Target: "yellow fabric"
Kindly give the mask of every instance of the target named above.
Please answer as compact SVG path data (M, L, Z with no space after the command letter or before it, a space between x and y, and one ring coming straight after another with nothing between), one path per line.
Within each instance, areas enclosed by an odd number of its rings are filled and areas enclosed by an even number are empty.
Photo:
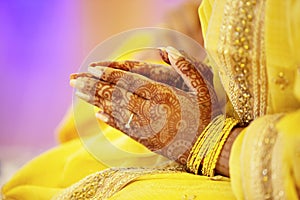
M93 158L85 149L78 138L76 130L79 126L88 128L90 133L99 130L99 126L91 126L87 112L78 118L75 128L74 117L71 110L69 116L61 126L58 137L63 144L45 153L31 161L26 165L4 186L2 191L7 199L48 199L91 173L105 169L107 166ZM299 107L300 93L300 74L299 70L300 54L300 2L291 0L284 1L280 0L266 1L265 35L269 96L269 113L274 113L294 110ZM188 174L148 175L139 178L114 195L111 199L202 199L241 199L245 197L240 161L247 158L240 157L246 135L250 135L265 125L264 118L258 118L237 138L233 146L230 162L231 184L227 179L220 181L212 181L205 177ZM298 127L300 119L300 111L289 113L278 122L276 127L280 144L276 144L274 149L279 151L279 163L282 168L280 175L284 178L283 183L284 192L288 199L296 199L295 186L300 187L300 165L299 148L300 141ZM204 0L198 11L202 22L202 28L205 39L205 44L208 49L217 49L217 42L220 35L219 28L222 21L225 0ZM148 154L159 162L162 158L152 154L142 146L114 129L100 123L101 128L108 139L122 149L127 151ZM286 89L282 91L274 81L280 72L284 73L284 77L288 80ZM88 135L89 140L99 141L98 135ZM210 56L214 57L217 52L209 51ZM92 145L101 146L100 141ZM77 106L84 111L80 102ZM246 176L251 179L251 173ZM215 23L210 23L212 19Z
M228 200L235 199L231 190L230 183L225 177L223 181L215 181L211 180L207 177L194 175L186 173L179 173L177 174L169 174L147 175L139 178L111 197L110 199L116 200L139 199L147 200L160 199L187 199L205 199L209 200L220 199ZM143 187L143 190L138 189Z
M300 92L295 86L299 84L300 49L296 47L300 46L300 18L299 13L300 5L300 1L281 1L266 1L265 19L265 45L267 69L268 87L268 102L267 113L274 113L292 111L300 107L300 102L298 101ZM203 2L199 8L199 13L203 28L203 34L206 48L210 56L217 66L221 67L217 54L218 52L218 44L220 36L220 28L224 17L223 12L226 1L220 0L208 0ZM283 73L283 79L279 78L279 73ZM282 80L283 81L284 89L280 89Z
M236 139L233 146L232 146L229 163L230 163L230 172L232 189L234 194L237 199L243 199L243 193L242 186L240 183L242 182L241 175L241 171L239 166L240 164L240 160L243 159L240 155L241 155L241 149L244 136L247 129L243 129L243 130Z
M104 164L98 161L85 150L79 139L74 139L59 146L43 154L31 161L26 165L4 186L2 191L6 199L49 199L54 196L63 191L63 189L75 183L86 176L93 173L108 168ZM139 199L148 199L152 198L159 199L165 199L168 197L172 197L181 199L186 196L186 199L193 197L196 199L206 198L207 199L217 199L222 197L222 199L234 199L228 179L224 178L220 181L209 180L209 178L188 174L173 174L167 175L161 174L141 177L112 197L112 199L124 199L128 198ZM131 150L142 151L138 147L134 147L135 142L128 145L128 141L118 143L125 146ZM104 134L108 135L114 132L114 128L106 127ZM136 190L136 187L147 188L147 190ZM111 137L113 142L118 141L117 137ZM72 130L72 127L68 127L61 130ZM75 123L70 123L66 126L73 126ZM97 141L96 136L90 140ZM155 189L156 193L152 193L153 189ZM96 144L102 143L99 140ZM60 133L64 135L69 133ZM171 190L166 190L168 188Z
M70 110L68 116L58 130L58 135L61 145L37 157L26 165L3 187L2 191L6 199L49 199L86 176L95 172L108 168L105 164L98 161L85 149L77 135L76 129L79 126L93 130L98 129L90 126L95 124L90 122L90 116L85 111L76 122L73 114L73 110ZM155 199L164 199L171 196L181 199L185 194L187 199L194 196L198 198L205 197L212 199L217 199L221 197L228 199L234 199L228 179L224 179L224 181L212 181L205 177L200 177L193 175L187 174L183 176L179 174L171 174L168 179L165 175L146 176L134 182L132 186L124 188L120 194L116 194L112 199L125 199L132 194L132 197L150 199L155 195ZM108 126L102 122L99 123L102 133L109 140L121 149L130 152L135 152L137 157L141 154L142 156L136 162L150 162L149 165L156 165L157 163L164 162L164 158L152 153L140 144L134 141L120 132ZM97 135L87 137L86 141L90 139L95 147L101 147L102 138ZM166 191L161 189L169 181L171 189L180 186L180 189ZM75 107L75 109L84 109L84 102L81 101ZM136 190L134 186L142 186L150 190ZM136 161L131 158L127 164L131 166ZM153 194L151 189L157 190L157 193ZM149 189L149 181L153 187ZM144 154L150 154L144 159ZM110 157L110 152L105 153ZM187 180L181 180L186 176ZM128 189L131 192L127 193ZM221 193L216 191L222 191Z
M230 165L231 184L234 193L237 199L245 199L245 197L252 199L262 199L260 186L261 182L269 180L263 177L263 169L260 169L260 164L252 161L261 155L255 154L254 153L253 149L262 149L259 145L260 141L265 142L271 142L272 139L268 140L261 138L266 131L271 131L272 135L279 134L274 141L274 147L270 148L270 153L273 154L270 167L266 173L272 174L271 184L272 182L272 194L274 197L285 199L298 199L296 188L300 188L300 178L299 174L300 170L299 166L300 162L299 156L300 142L300 137L299 130L297 127L300 120L300 110L290 113L282 117L278 122L274 121L274 115L270 115L262 117L256 120L240 134L234 144L231 152ZM270 130L266 129L271 123L275 122L274 129ZM262 155L266 155L262 159L268 159L268 152L261 152Z
M50 199L56 194L63 190L64 189L60 189L48 187L39 186L31 185L22 185L6 192L4 197L3 198L3 199L14 200L31 200Z
M297 66L299 69L300 61L299 51L300 39L300 15L299 11L300 7L300 2L291 0L287 1L281 1L267 1L266 8L266 23L265 34L266 42L265 40L268 78L269 82L270 98L269 106L270 113L284 112L299 108L299 102L296 98L294 92L295 84L294 86L295 76L297 73ZM275 80L281 71L284 75L286 80L288 80L288 84L285 90L281 90L275 82Z
M300 100L300 70L298 67L298 71L295 76L295 82L294 91L295 95L299 102ZM300 55L299 56L300 58Z
M292 111L299 107L300 93L300 56L299 52L300 38L300 13L298 12L300 5L300 1L283 1L266 1L265 24L265 45L268 81L268 113L275 113ZM278 163L284 163L284 170L280 171L285 185L285 191L287 199L297 199L295 192L295 184L299 189L299 161L296 150L300 144L298 139L300 135L297 129L297 121L299 124L299 111L295 113L289 114L281 120L278 124L279 137L278 141L282 141L281 145L276 144L285 149L282 156L276 155L275 157L279 160ZM226 1L218 0L208 0L203 2L199 9L199 13L203 28L203 34L205 37L205 44L209 55L213 58L217 58L218 41L220 37L220 28L223 18L223 12ZM252 171L245 175L241 171L241 161L245 160L245 157L241 157L241 150L245 141L244 135L253 135L268 124L264 119L256 119L250 126L241 133L234 143L231 154L230 161L230 169L232 189L237 199L245 199L245 192L242 185L248 180L253 179ZM280 89L280 84L275 82L281 72L284 79L281 79L285 85L284 89ZM209 20L214 22L209 24ZM251 152L247 152L249 157ZM247 198L252 198L248 195ZM297 162L298 168L296 166Z
M284 147L282 151L282 157L283 161L281 162L285 164L285 169L282 173L285 178L284 185L285 190L288 191L287 195L289 195L287 199L297 199L297 195L295 189L296 186L298 189L298 194L300 191L300 134L298 125L300 120L300 110L289 114L285 117L280 120L276 127L280 135L278 139L281 143L280 144L280 148Z
M39 156L24 166L21 170L17 172L9 182L3 187L2 191L6 198L10 199L47 199L55 193L86 176L91 173L104 169L105 167L91 156L88 152L83 149L80 140L73 140L55 148Z
M58 142L63 143L69 141L73 139L78 138L78 134L76 129L74 116L73 113L73 109L70 108L65 115L64 119L62 120L57 129L57 135L56 135Z

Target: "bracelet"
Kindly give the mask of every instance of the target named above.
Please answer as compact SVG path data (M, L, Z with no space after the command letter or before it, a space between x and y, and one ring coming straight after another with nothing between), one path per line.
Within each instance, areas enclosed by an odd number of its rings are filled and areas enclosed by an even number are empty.
M189 155L187 163L187 169L194 174L198 174L200 170L200 165L203 164L202 170L201 171L203 175L210 176L214 176L214 170L219 156L221 152L223 146L230 133L232 128L238 123L238 120L231 118L227 118L223 115L219 115L210 122L200 135L193 147Z
M198 138L191 151L189 155L187 163L187 167L189 171L195 174L198 174L198 170L207 152L213 148L212 144L213 142L214 144L217 139L218 134L213 134L216 133L220 133L223 127L224 123L225 120L224 115L219 115L212 120L202 132Z
M225 120L225 124L222 130L220 136L221 134L220 140L215 143L213 149L208 153L204 159L203 164L202 170L202 174L211 177L213 177L218 159L222 149L227 139L230 134L233 127L238 124L238 120L237 120L233 118L226 118Z

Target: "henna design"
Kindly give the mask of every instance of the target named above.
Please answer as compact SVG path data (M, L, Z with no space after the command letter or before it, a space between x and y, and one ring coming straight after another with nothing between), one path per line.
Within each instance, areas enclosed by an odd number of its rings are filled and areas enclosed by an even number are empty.
M86 73L83 73L72 76L73 80L76 80L76 83L80 82L85 86L78 88L78 91L90 97L87 101L92 104L101 108L104 113L110 117L107 123L119 129L141 143L146 144L148 148L154 151L161 149L172 140L177 132L178 126L177 124L180 120L180 105L173 90L166 86L160 85L148 80L144 80L140 86L132 93L114 84L115 79L109 78L105 78L107 82L97 79L97 78ZM134 83L141 82L138 76L125 72L127 76L123 76L121 81L127 83L127 85L133 85ZM128 130L125 129L126 119L129 119L130 112L135 114L131 124L132 128ZM110 73L111 77L121 79L117 75L121 75L120 71L114 70Z
M164 61L171 64L172 67L179 73L186 83L196 94L198 96L199 106L201 113L202 118L200 120L205 124L207 123L207 119L211 119L215 116L220 113L220 108L219 108L217 96L214 90L212 77L212 73L208 67L201 63L196 61L195 59L190 57L184 56L186 53L182 51L181 52L172 47L168 47L166 48L161 48L161 55L164 55L163 59L165 59ZM208 76L203 76L203 73L207 75ZM182 52L185 54L183 56Z
M139 61L135 61L127 60L125 61L105 61L92 63L91 62L90 67L105 67L112 68L135 73L146 77L154 81L167 84L167 85L175 87L185 91L188 91L189 89L179 74L171 67L167 65L155 64L148 63Z
M168 69L179 76L188 88L188 92L169 84L166 80L160 82L157 75L151 77L151 72L155 66L137 61L111 62L101 62L93 64L89 69L89 73L83 73L71 75L71 85L78 89L77 95L88 102L100 108L103 115L107 116L106 123L122 131L151 150L175 160L185 165L189 152L197 137L216 114L218 106L217 98L210 80L205 80L199 69L179 52L173 49L168 48L161 50L162 59L171 64L172 68L165 66L160 66L164 70ZM133 113L130 124L130 128L126 128L126 124ZM163 76L167 76L167 71L164 71ZM146 75L154 79L148 78L142 75ZM141 75L136 73L141 71Z

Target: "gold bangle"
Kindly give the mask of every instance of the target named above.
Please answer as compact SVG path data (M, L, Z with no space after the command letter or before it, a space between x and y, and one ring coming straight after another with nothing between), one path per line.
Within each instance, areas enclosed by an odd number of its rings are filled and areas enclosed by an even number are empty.
M202 174L210 177L214 176L215 169L216 165L217 162L222 149L225 143L225 142L230 134L232 129L238 122L239 121L233 118L226 118L224 126L220 134L219 140L215 142L213 148L208 152L203 161Z
M217 117L213 119L209 124L202 132L194 145L190 153L188 158L187 167L189 170L190 171L196 174L198 173L198 168L200 167L196 167L201 164L201 160L198 156L197 158L198 153L199 155L200 147L205 148L207 147L203 145L203 142L206 141L211 140L208 138L208 131L211 127L215 125L218 120L218 117Z
M223 115L218 117L217 118L217 119L213 125L208 128L206 135L207 137L202 140L204 140L199 146L199 150L196 158L194 164L194 168L198 170L196 171L199 172L200 165L204 162L203 161L207 154L208 153L214 148L214 144L219 141L221 136L220 134L224 125L224 123L225 119Z
M207 153L208 152L210 152L213 148L215 143L218 142L221 135L220 134L222 131L223 126L224 128L225 119L224 115L219 115L211 121L208 125L202 132L193 147L189 155L187 163L187 167L189 171L195 173L193 174L198 174L199 169L201 164Z

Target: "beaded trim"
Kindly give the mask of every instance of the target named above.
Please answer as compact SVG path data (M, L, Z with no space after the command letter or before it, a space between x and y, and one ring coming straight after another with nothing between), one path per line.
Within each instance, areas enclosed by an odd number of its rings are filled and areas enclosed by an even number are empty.
M174 167L172 168L159 169L139 168L111 168L90 175L65 190L58 196L53 199L60 200L74 200L97 199L105 199L109 198L122 189L127 185L136 179L144 175L173 173L184 172L184 169L181 167Z
M280 146L275 146L277 142L278 136L278 132L275 126L280 119L284 115L280 114L275 115L269 116L265 123L261 123L262 127L257 129L254 135L248 135L253 139L243 144L244 152L251 151L251 155L245 163L245 160L242 164L241 174L247 173L253 178L243 180L243 188L245 195L254 199L281 199L285 196L281 181L282 177L279 177L278 171L274 166L274 162L276 166L280 164L278 160L274 160L274 156L275 148L280 148ZM245 156L243 152L242 155ZM277 157L280 156L276 154Z
M220 66L222 73L220 73L226 91L236 112L240 119L241 123L247 124L253 120L253 119L266 114L267 94L266 62L264 46L264 17L265 1L249 0L227 0L224 10L224 14L220 32L220 36L217 53L221 66Z

